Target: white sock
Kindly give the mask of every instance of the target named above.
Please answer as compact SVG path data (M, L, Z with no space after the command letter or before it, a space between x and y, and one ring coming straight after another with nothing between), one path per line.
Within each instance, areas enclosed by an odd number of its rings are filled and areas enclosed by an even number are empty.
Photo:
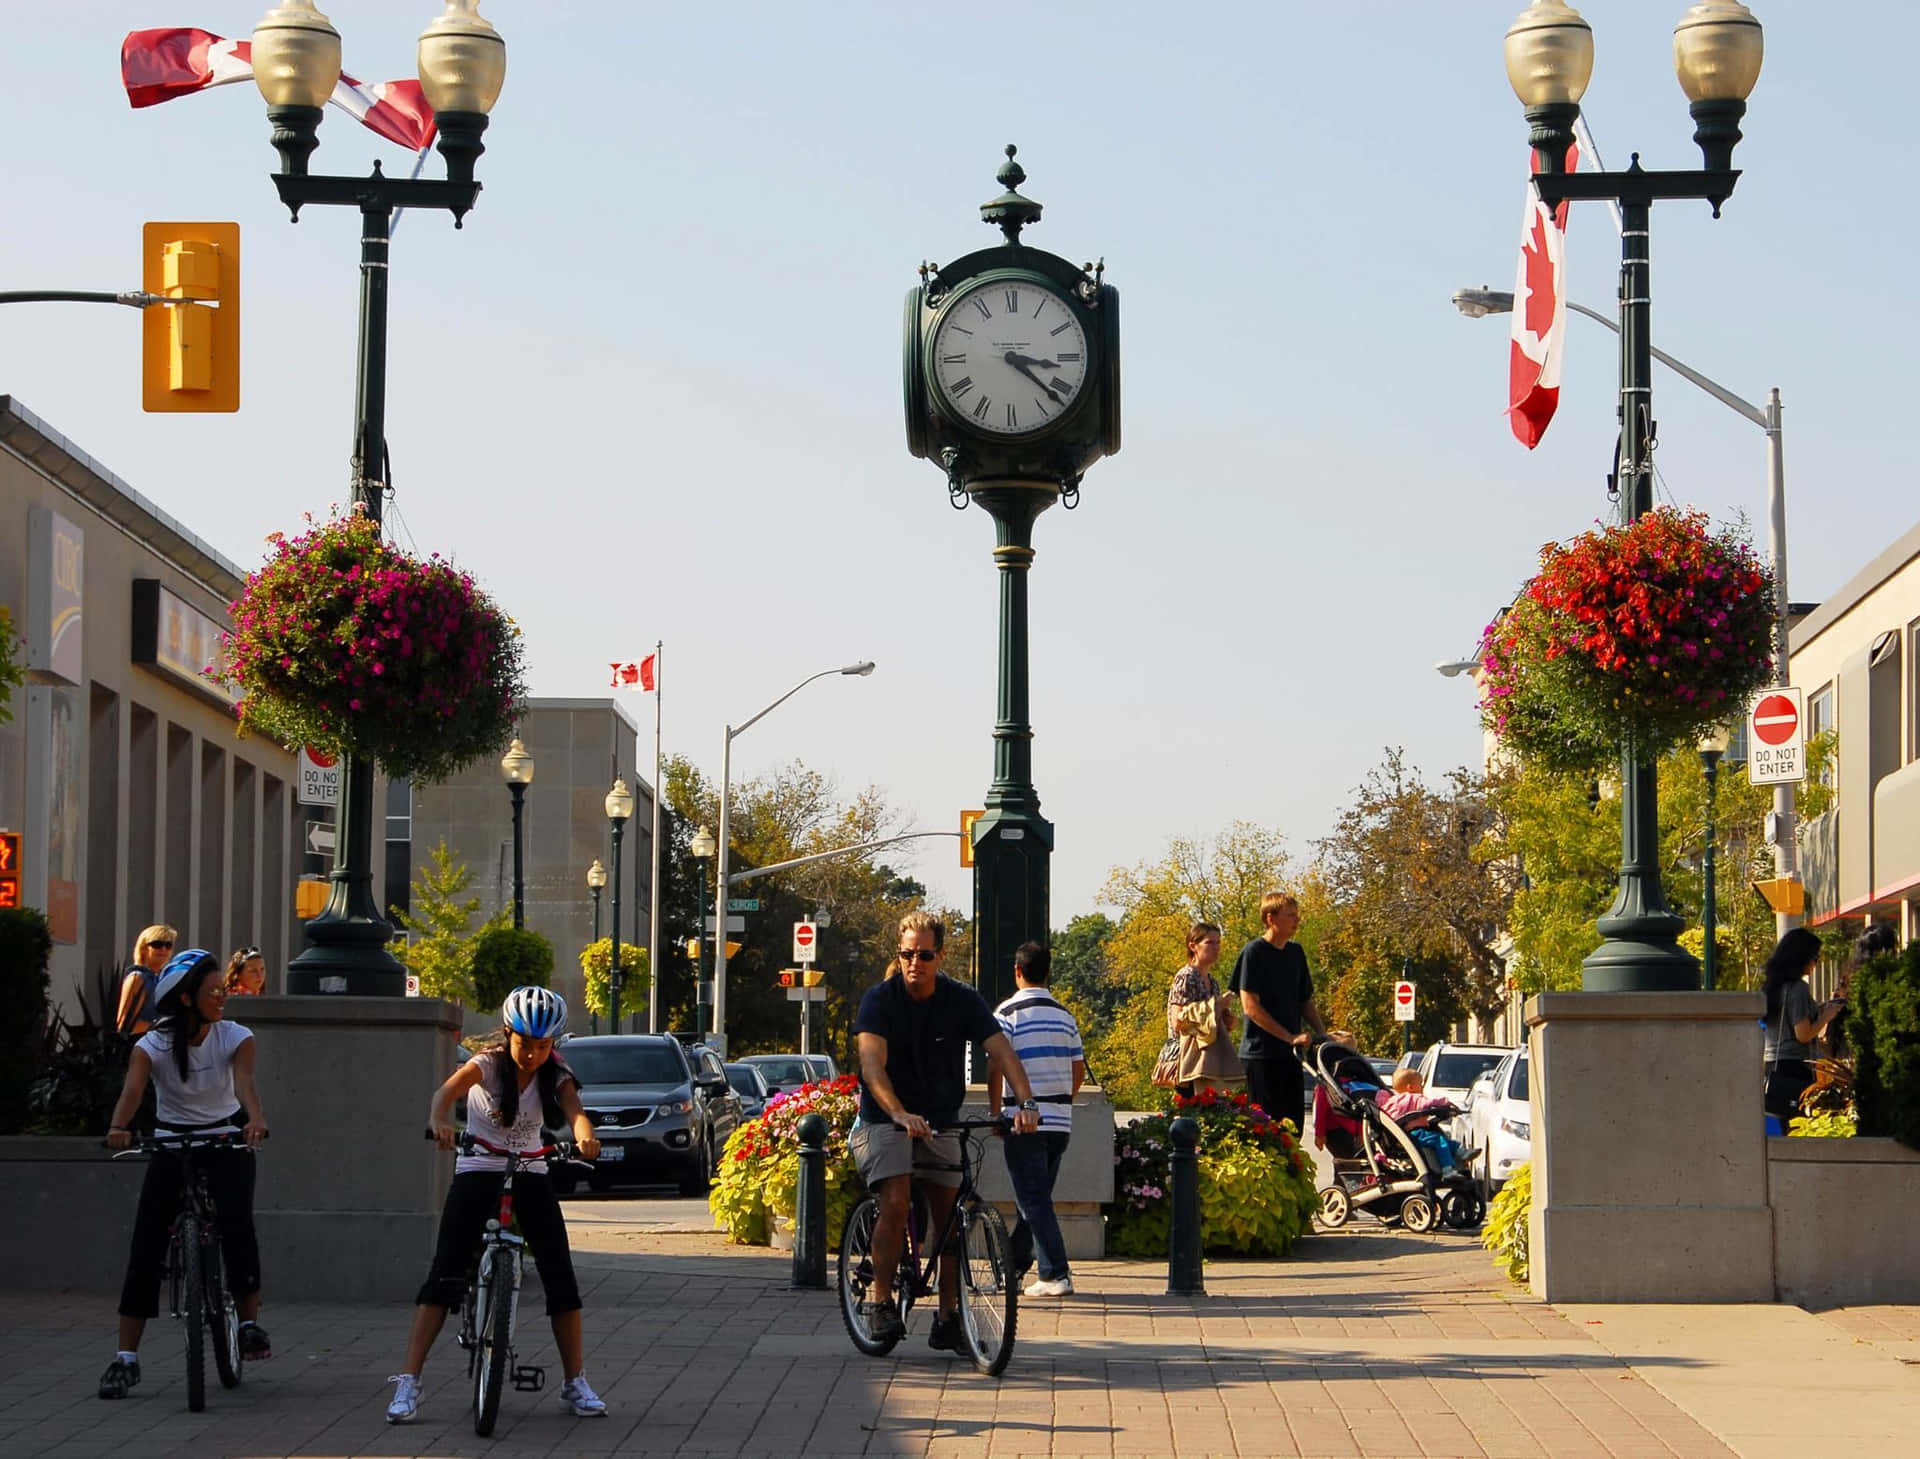
M138 1356L136 1352L121 1350L116 1353L116 1359L124 1364L135 1364L138 1360Z

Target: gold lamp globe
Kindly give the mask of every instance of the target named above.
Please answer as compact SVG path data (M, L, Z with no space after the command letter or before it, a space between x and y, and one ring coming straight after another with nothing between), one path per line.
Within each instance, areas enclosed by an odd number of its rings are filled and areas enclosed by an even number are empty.
M1731 740L1729 729L1725 724L1717 724L1704 731L1699 738L1697 748L1703 754L1709 754L1719 758L1728 750Z
M338 32L310 0L282 0L257 22L251 40L251 65L257 87L270 108L289 106L321 108L332 94L341 71L341 42Z
M616 778L613 786L605 798L604 806L607 817L612 821L624 822L631 817L634 809L635 799L623 778Z
M586 881L589 888L595 891L601 890L607 885L608 874L602 863L596 858L592 863L586 873Z
M510 785L526 785L531 783L534 777L534 761L519 738L515 737L500 763L504 779Z
M420 36L417 51L417 75L426 98L436 113L488 115L499 97L506 72L506 43L491 23L478 13L478 0L447 0L445 12L430 23Z
M689 849L694 857L703 860L710 859L717 853L717 840L709 827L703 824L696 830Z
M1685 13L1674 31L1674 61L1677 78L1689 101L1747 101L1758 81L1765 49L1762 26L1746 5L1736 0L1700 0Z
M1590 81L1594 57L1592 29L1579 12L1562 0L1534 0L1511 25L1505 37L1504 54L1508 78L1517 98L1528 108L1553 104L1578 105Z

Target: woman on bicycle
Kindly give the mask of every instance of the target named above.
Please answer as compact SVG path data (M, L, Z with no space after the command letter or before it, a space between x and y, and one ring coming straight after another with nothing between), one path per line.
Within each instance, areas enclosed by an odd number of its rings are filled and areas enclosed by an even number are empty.
M156 979L150 1005L155 1025L134 1044L122 1090L111 1117L106 1143L115 1150L127 1149L133 1139L129 1126L150 1078L157 1095L156 1133L243 1133L248 1149L214 1148L195 1155L216 1209L228 1287L241 1319L240 1352L247 1362L272 1356L267 1334L256 1321L260 1304L260 1261L253 1217L255 1171L252 1150L268 1133L255 1083L255 1047L250 1029L223 1020L227 992L220 963L210 952L192 948L174 955ZM141 1380L137 1350L147 1321L157 1314L159 1289L172 1223L180 1206L181 1156L161 1149L148 1166L137 1207L128 1264L119 1305L119 1348L98 1384L101 1399L121 1399Z
M541 1147L544 1107L557 1104L585 1158L597 1156L600 1147L579 1100L578 1081L553 1048L568 1019L565 1001L547 988L519 987L502 1004L503 1028L497 1042L461 1066L436 1092L430 1108L430 1132L442 1149L453 1149L459 1132L451 1117L455 1100L466 1096L468 1132L495 1145L520 1152ZM496 1214L505 1158L478 1152L460 1155L446 1200L430 1270L420 1290L402 1371L388 1380L398 1385L386 1413L389 1423L408 1423L418 1415L421 1369L449 1311L462 1305L470 1268L488 1220ZM514 1211L541 1278L556 1345L567 1377L561 1392L562 1407L575 1416L604 1416L608 1408L585 1380L581 1306L564 1220L542 1159L522 1168L514 1180Z

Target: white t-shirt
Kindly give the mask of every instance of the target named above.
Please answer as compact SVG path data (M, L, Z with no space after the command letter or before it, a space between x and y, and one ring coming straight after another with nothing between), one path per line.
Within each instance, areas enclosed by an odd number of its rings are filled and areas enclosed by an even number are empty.
M237 1130L241 1126L230 1119L240 1107L233 1076L233 1058L239 1047L254 1036L247 1027L223 1019L208 1026L203 1042L188 1047L189 1074L183 1083L173 1055L171 1035L155 1029L145 1034L135 1044L150 1057L157 1104L157 1124L175 1129L191 1126L210 1126L209 1133Z
M503 1127L491 1084L499 1061L506 1061L506 1054L492 1052L476 1056L476 1062L485 1060L481 1079L467 1095L467 1132L496 1146L517 1151L535 1149L546 1143L543 1137L543 1110L538 1076L519 1092L513 1125ZM475 1171L503 1172L507 1166L504 1157L477 1151L457 1157L455 1173ZM522 1167L530 1173L547 1173L548 1166L544 1158ZM508 1076L517 1079L518 1071L509 1067Z

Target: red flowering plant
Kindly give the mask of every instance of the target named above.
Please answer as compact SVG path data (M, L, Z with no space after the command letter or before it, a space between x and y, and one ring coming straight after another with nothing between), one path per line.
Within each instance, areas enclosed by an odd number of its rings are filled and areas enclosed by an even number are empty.
M799 1121L808 1114L820 1114L829 1126L826 1145L827 1233L830 1246L836 1248L849 1210L864 1189L848 1141L858 1108L859 1082L856 1075L847 1074L773 1095L760 1118L741 1124L728 1139L708 1202L711 1213L736 1244L770 1244L772 1219L793 1220L798 1185Z
M233 628L225 637L227 670L243 689L238 711L243 729L267 734L282 742L372 757L388 775L437 781L508 742L526 693L519 630L470 576L436 555L423 562L383 540L377 522L358 511L329 519L290 539L274 533L274 549L231 606Z
M1484 725L1524 760L1557 771L1588 773L1616 764L1624 747L1649 760L1731 718L1753 692L1770 682L1775 605L1773 577L1740 529L1713 533L1704 512L1660 509L1628 525L1599 526L1566 544L1549 544L1541 552L1540 567L1511 607L1487 627L1480 646L1481 711Z

